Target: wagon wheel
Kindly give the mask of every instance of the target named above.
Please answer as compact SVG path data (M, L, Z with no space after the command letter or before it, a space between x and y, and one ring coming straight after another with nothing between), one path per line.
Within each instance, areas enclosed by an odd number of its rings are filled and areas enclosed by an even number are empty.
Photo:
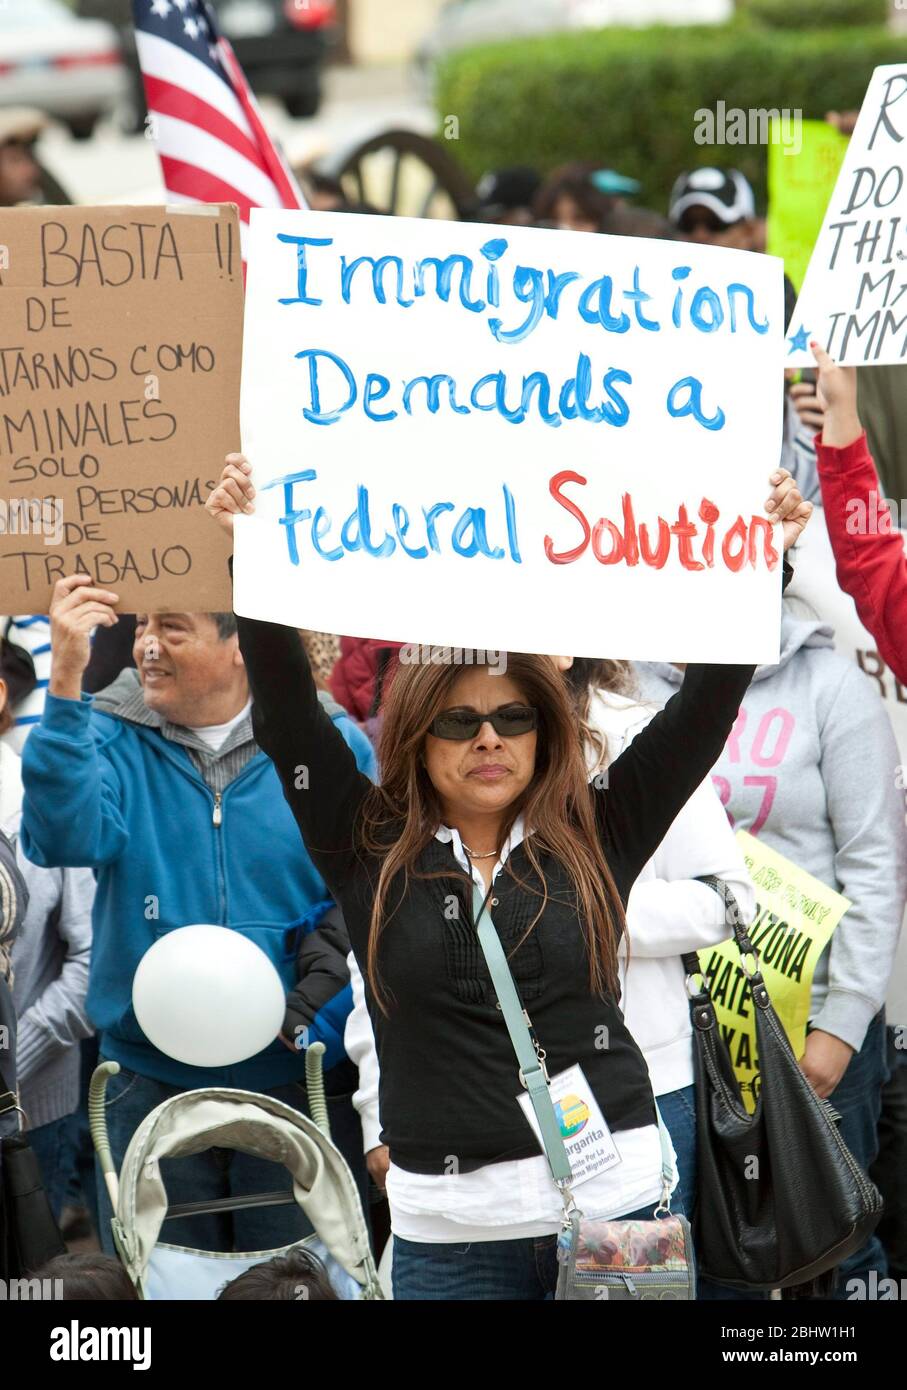
M382 213L463 221L471 215L476 205L474 186L459 164L435 140L412 131L391 129L320 162L321 171L340 180L350 201L368 204Z

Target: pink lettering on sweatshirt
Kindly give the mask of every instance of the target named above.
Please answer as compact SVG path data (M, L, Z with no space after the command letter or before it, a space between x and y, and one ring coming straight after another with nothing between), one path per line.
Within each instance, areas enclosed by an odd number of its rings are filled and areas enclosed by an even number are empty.
M786 708L776 707L763 713L755 732L747 743L744 739L748 722L746 707L741 707L726 744L726 753L731 764L749 763L758 767L777 768L781 766L787 753L796 725L795 715ZM750 774L742 778L742 786L759 789L761 793L758 808L748 828L751 834L757 835L769 817L777 791L778 779L776 775ZM712 780L732 827L736 822L729 809L732 795L732 785L728 778L717 773L712 775Z

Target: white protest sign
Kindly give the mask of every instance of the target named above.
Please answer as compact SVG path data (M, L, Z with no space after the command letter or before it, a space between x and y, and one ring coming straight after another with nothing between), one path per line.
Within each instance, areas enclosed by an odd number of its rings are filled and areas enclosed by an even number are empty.
M257 491L255 515L237 520L234 602L237 613L346 635L501 650L730 662L778 659L781 566L775 533L762 510L781 443L783 287L780 261L765 256L651 240L363 215L254 210L249 237L241 408L242 436Z
M815 366L808 342L814 338L840 363L848 365L900 363L907 354L907 98L907 64L879 67L874 71L819 234L788 331L786 366Z

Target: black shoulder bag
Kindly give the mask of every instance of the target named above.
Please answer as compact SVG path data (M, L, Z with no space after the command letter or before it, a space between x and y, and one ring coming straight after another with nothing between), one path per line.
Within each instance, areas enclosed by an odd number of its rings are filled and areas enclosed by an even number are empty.
M752 1116L746 1110L696 952L683 954L693 1027L698 1157L698 1197L693 1229L697 1262L701 1275L731 1287L769 1290L806 1284L836 1267L865 1243L883 1213L881 1194L850 1153L838 1131L831 1106L817 1096L801 1070L771 1001L758 965L758 956L743 926L737 902L726 884L710 876L700 879L721 895L751 989L761 1084Z

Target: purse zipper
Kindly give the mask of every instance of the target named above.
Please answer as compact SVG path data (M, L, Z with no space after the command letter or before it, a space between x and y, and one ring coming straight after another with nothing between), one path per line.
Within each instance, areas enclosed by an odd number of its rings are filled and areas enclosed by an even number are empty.
M644 1288L651 1285L663 1286L676 1285L687 1285L689 1281L689 1268L685 1271L669 1272L650 1272L637 1274L635 1279L628 1274L616 1272L595 1272L574 1270L572 1277L579 1284L603 1284L616 1287L623 1286L632 1297L639 1297L637 1283Z

